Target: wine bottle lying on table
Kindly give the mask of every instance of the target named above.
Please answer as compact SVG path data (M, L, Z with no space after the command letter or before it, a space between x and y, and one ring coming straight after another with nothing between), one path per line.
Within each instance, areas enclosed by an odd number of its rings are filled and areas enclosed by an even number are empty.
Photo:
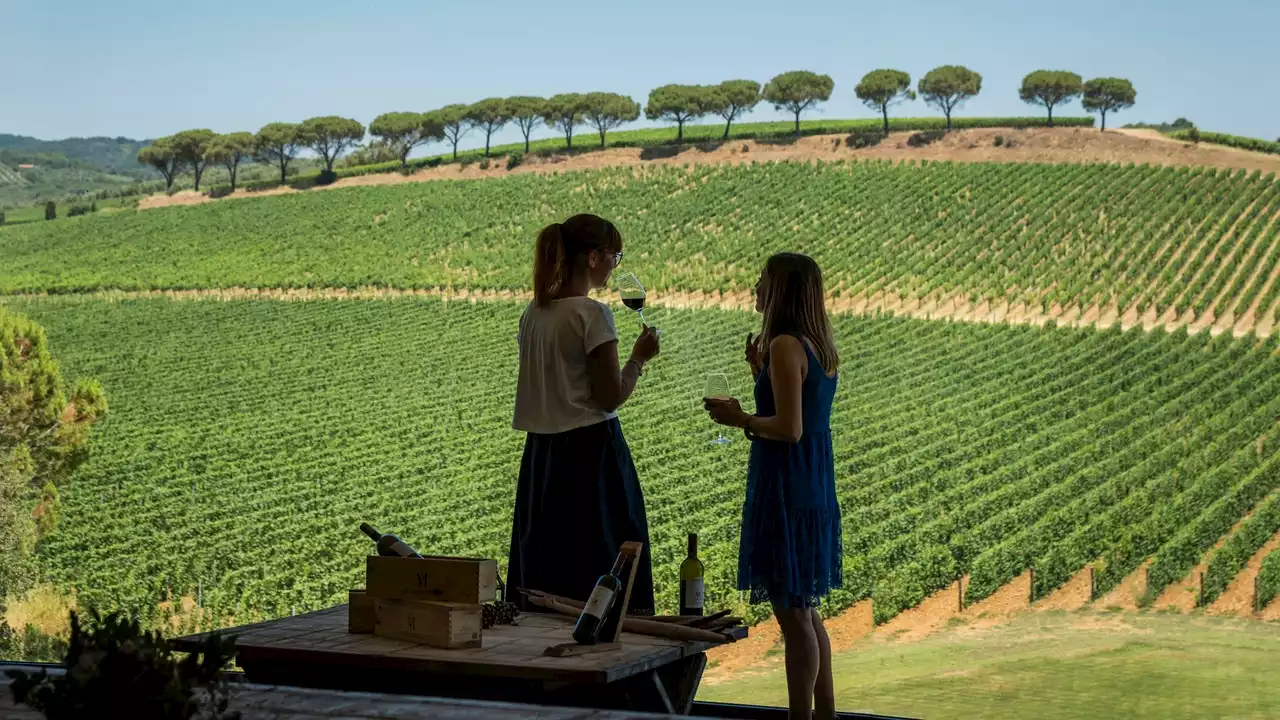
M595 644L598 640L601 628L621 588L621 583L618 577L621 573L626 560L626 554L620 553L609 573L600 577L588 599L575 625L572 636L577 643L587 645Z
M377 530L367 523L361 523L360 529L376 543L379 555L384 556L412 558L423 558L420 554L413 548L396 536L391 534L381 534Z

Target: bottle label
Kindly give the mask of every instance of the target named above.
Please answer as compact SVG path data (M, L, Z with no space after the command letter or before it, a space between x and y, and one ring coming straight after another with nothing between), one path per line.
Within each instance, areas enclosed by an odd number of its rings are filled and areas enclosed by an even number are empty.
M614 593L611 589L603 586L597 585L591 594L585 606L584 613L599 618L603 619L612 600Z
M702 609L704 601L704 578L697 578L683 581L684 597L684 603L685 607L693 609Z
M414 550L402 541L396 541L391 546L392 551L397 555L401 557L409 557L414 554Z

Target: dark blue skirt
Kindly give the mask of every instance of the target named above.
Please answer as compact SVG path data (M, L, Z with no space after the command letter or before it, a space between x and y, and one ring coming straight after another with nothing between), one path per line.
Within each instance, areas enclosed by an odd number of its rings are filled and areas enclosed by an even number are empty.
M624 541L640 541L645 547L637 570L629 607L630 614L653 614L654 592L648 526L640 483L618 420L614 419L558 434L527 434L516 494L507 578L511 599L527 611L538 610L516 594L514 588L535 589L585 602L599 577L609 571Z

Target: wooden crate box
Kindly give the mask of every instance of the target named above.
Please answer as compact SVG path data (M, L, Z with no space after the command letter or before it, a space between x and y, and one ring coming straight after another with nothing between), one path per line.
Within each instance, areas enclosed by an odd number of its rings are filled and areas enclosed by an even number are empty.
M368 556L366 571L366 594L377 599L408 599L441 602L476 604L492 601L496 598L497 564L494 560L430 556L422 559L378 556Z
M410 600L402 600L378 598L374 601L375 613L374 635L446 649L473 648L481 647L482 614L481 605Z

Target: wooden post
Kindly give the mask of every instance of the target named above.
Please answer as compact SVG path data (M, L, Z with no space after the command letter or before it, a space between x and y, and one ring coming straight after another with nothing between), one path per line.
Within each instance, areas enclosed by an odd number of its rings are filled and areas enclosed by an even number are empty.
M1254 614L1261 612L1260 593L1260 575L1255 575L1253 583L1252 610Z
M1034 566L1028 569L1029 573L1029 580L1028 603L1029 605L1034 603L1035 597L1034 585L1035 579L1035 573Z
M1204 604L1204 573L1202 571L1198 573L1198 590L1196 607L1202 607Z
M640 553L644 551L644 542L624 542L620 553L631 557L631 561L627 563L631 566L631 571L627 575L627 587L622 592L622 602L617 603L617 623L613 629L613 642L618 642L622 637L622 619L627 617L627 611L631 606L631 587L636 581L636 566L640 564Z
M1089 589L1089 601L1092 602L1096 599L1096 591L1095 568L1091 563L1088 567Z
M963 612L964 608L963 585L963 577L957 578L957 604L958 612Z

